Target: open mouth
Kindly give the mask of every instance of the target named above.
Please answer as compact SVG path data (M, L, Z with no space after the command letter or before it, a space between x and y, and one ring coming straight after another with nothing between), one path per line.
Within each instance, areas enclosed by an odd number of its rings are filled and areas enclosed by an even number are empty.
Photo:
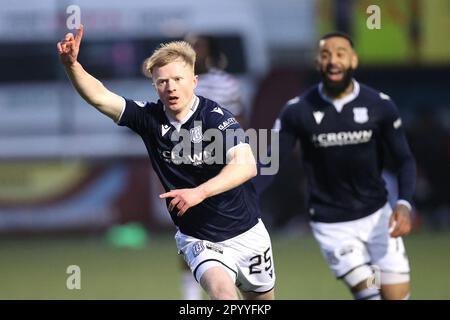
M327 78L332 81L338 81L342 79L344 74L343 71L337 68L328 68L326 74L327 74Z
M172 105L177 103L179 98L175 96L170 96L168 99L169 103Z

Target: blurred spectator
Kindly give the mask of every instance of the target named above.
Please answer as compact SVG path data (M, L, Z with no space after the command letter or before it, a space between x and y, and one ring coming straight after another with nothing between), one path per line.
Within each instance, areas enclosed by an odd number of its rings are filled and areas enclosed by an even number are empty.
M195 71L199 78L198 86L195 91L197 95L200 95L213 100L226 109L233 113L236 119L240 123L242 127L246 127L246 122L244 118L244 107L242 101L242 96L240 91L241 85L237 78L225 71L228 63L228 60L219 47L217 39L212 36L206 35L198 35L190 34L185 38L193 47L197 54L195 67Z

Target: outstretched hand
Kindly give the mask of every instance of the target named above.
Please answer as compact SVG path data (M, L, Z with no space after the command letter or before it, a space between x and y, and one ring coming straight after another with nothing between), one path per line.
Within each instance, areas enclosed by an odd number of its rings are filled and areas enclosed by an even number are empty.
M61 62L66 66L69 66L73 64L77 61L80 45L83 34L83 25L80 25L80 28L77 33L75 38L72 33L68 33L63 40L57 43L57 47Z
M206 198L205 194L201 188L197 187L198 188L186 189L178 189L162 194L159 196L161 199L168 198L173 198L169 204L168 210L170 212L176 208L178 210L177 215L181 216L190 208L202 202Z

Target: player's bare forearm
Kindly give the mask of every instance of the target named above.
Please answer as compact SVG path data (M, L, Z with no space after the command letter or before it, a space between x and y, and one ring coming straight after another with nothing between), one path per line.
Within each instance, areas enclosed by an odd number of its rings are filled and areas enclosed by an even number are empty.
M125 104L125 102L123 98L108 90L101 82L86 71L78 61L70 65L66 65L65 69L68 76L75 88L82 98L101 112L116 121L118 120Z
M245 146L240 146L232 150L233 154L229 162L221 171L218 175L197 187L204 193L206 198L225 192L242 184L256 176L257 172L256 163L249 145L243 145Z
M86 72L79 62L77 60L83 35L84 29L83 25L81 25L75 37L72 33L66 34L65 38L61 41L57 43L57 48L60 60L64 67L72 83L80 95L90 104L109 117L116 121L118 120L125 105L124 99L106 89L101 82Z
M243 145L232 150L231 161L222 169L218 175L195 188L185 189L175 189L160 195L160 198L173 198L170 202L168 207L169 211L176 209L179 216L183 215L188 209L200 203L207 198L227 191L236 187L242 184L253 177L257 174L256 163L249 145Z

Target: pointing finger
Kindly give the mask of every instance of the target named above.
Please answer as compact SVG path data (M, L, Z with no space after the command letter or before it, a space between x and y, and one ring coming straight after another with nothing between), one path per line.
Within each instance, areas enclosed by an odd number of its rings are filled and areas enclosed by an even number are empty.
M75 38L75 43L76 41L77 45L79 45L83 36L83 33L84 27L81 23L79 29Z
M172 191L169 191L171 192L167 192L162 194L161 193L159 197L162 199L170 197L172 197L176 196L176 193Z

